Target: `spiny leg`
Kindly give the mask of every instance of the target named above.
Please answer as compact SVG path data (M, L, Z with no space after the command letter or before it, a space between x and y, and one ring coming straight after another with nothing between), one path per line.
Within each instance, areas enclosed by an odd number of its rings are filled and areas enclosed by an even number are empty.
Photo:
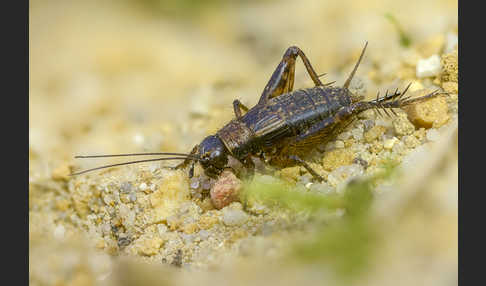
M250 109L244 105L237 99L233 101L234 112L235 114L238 119L241 118L242 114L242 109L245 113L246 112Z
M288 144L278 150L275 155L271 155L270 159L267 163L275 167L280 168L285 168L285 167L298 165L303 167L316 179L321 182L323 181L323 178L302 159L296 153L297 150L293 149L292 143L288 142L290 143Z
M316 86L323 86L323 85L308 59L302 51L297 46L290 46L283 56L283 58L275 70L266 86L265 87L258 104L264 104L271 98L276 97L282 94L292 91L294 82L295 68L295 61L297 56L300 56L306 68L306 69Z
M289 155L288 158L290 160L297 164L302 166L317 180L321 182L322 182L325 180L303 160L298 156L296 155Z

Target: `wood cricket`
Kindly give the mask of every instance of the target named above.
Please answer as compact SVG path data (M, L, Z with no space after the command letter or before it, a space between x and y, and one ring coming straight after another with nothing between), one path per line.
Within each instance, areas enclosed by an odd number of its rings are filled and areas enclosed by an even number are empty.
M353 120L357 114L369 109L382 110L389 116L388 110L395 115L393 108L398 108L431 98L439 94L437 90L427 95L418 98L404 97L410 84L401 92L397 90L391 94L386 93L382 98L377 94L376 100L363 101L364 97L353 94L348 88L364 55L368 43L366 43L356 64L342 87L331 86L334 82L323 84L305 54L296 46L289 47L266 85L258 102L254 107L248 108L236 99L233 103L235 118L229 122L213 135L209 135L188 154L180 153L144 153L109 155L77 156L75 158L86 158L149 155L168 155L174 157L167 157L134 161L104 166L75 173L73 175L110 167L136 163L167 160L185 160L173 168L178 169L190 167L188 177L193 177L195 164L200 163L206 175L216 179L228 165L229 156L235 157L252 174L255 167L252 157L258 157L268 164L282 168L301 164L318 182L324 179L301 158L315 146L329 142ZM293 90L296 58L301 58L310 77L316 87Z

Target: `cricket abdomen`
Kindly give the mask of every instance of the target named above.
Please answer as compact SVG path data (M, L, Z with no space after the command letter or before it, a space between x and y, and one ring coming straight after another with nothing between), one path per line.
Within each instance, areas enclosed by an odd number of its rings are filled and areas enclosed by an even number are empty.
M284 115L288 126L293 130L294 135L298 135L304 132L313 125L320 121L335 115L337 111L343 107L351 104L351 99L347 91L341 88L327 87L318 86L312 88L297 90L287 94L272 99L278 105L283 106L282 110L287 114Z

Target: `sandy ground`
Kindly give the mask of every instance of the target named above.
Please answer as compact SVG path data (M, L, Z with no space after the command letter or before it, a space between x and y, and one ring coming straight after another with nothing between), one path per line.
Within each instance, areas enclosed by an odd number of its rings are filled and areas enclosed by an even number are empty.
M120 285L145 284L190 285L307 284L432 285L457 285L457 1L304 1L231 1L225 5L213 0L199 6L191 2L141 1L30 1L29 175L30 283L34 285ZM196 179L189 181L186 171L171 171L160 167L171 163L152 163L115 168L74 177L67 176L70 172L124 160L74 160L73 155L160 151L188 152L206 136L212 134L233 117L232 101L239 98L246 106L253 106L287 47L297 45L305 52L318 73L328 73L322 80L342 85L357 59L365 41L369 41L367 52L352 84L352 90L370 99L388 89L403 88L412 81L411 94L418 96L439 88L450 93L428 103L399 112L395 117L378 117L374 112L363 114L335 140L310 156L309 161L326 180L318 185L300 166L256 175L255 184L245 183L246 188L258 189L279 179L297 196L315 195L318 201L333 196L342 197L352 178L369 178L382 170L384 163L392 161L398 165L400 175L373 183L373 201L363 224L348 219L342 208L324 212L295 207L272 207L262 202L236 202L220 210L214 209L207 195L210 187L196 168ZM294 242L314 238L327 243L310 244L318 259L302 258L291 250ZM298 60L294 88L312 87L312 82ZM410 42L408 47L400 43L400 29ZM392 15L400 27L394 24L384 15Z

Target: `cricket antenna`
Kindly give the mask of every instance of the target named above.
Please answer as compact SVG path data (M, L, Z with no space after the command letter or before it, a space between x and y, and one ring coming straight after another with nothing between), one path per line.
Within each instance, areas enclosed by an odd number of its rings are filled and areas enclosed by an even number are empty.
M175 160L179 159L184 160L188 158L186 157L170 157L166 158L163 158L149 159L133 161L121 163L106 165L98 167L77 172L70 174L70 176L73 176L78 175L97 170L113 167L125 165L140 163L145 162L161 161L166 160Z
M77 158L99 158L114 157L135 156L159 156L163 155L180 156L186 156L189 158L198 158L198 157L192 154L178 153L156 152L152 152L150 153L134 153L114 154L108 154L92 155L78 155L74 157Z
M135 153L131 154L125 154L105 155L101 155L79 156L75 156L75 158L93 158L112 157L127 156L150 155L183 155L179 157L170 157L162 158L148 159L132 161L114 164L106 165L77 172L70 174L72 176L78 175L97 170L113 167L132 164L147 162L159 161L170 160L185 160L189 159L190 160L199 161L200 159L196 156L186 154L176 153Z
M365 45L362 51L359 59L351 73L346 81L343 86L344 89L348 89L349 86L353 77L354 77L355 73L356 72L359 65L363 57L368 44L367 40L365 44Z

